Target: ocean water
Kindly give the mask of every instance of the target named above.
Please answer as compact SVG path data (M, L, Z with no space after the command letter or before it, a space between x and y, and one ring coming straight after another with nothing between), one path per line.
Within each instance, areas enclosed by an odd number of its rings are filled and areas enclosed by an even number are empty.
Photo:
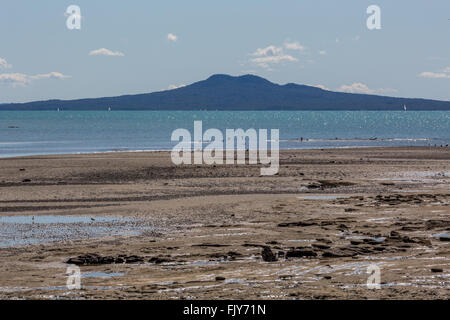
M337 111L261 111L241 112L211 111L66 111L0 111L0 157L8 157L30 155L84 153L96 152L150 150L169 150L177 143L170 140L173 130L180 128L188 129L193 136L194 121L203 120L203 131L212 128L221 129L225 135L225 129L280 129L280 149L338 148L376 146L414 146L445 145L450 144L450 112L378 111Z

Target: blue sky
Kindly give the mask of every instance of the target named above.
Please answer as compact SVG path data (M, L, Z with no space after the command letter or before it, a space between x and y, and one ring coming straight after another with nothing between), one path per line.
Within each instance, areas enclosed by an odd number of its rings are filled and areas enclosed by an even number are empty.
M110 96L158 91L202 80L217 72L235 75L252 73L282 84L291 82L321 86L331 90L450 100L450 0L423 1L419 0L343 0L285 0L281 1L255 0L200 1L196 0L135 1L77 0L65 1L43 0L38 1L2 0L0 15L0 102L20 102L55 98L64 99ZM81 8L81 30L69 30L66 26L66 8L73 3ZM367 30L367 6L377 4L381 9L381 30Z

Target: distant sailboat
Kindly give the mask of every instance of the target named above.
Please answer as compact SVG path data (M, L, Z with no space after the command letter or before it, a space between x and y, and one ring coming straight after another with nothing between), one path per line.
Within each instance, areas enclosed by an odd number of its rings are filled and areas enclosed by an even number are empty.
M407 112L407 108L406 105L403 106L405 112L406 110Z
M59 106L57 109L58 113L60 110Z
M111 111L111 107L110 108L109 106L108 111Z

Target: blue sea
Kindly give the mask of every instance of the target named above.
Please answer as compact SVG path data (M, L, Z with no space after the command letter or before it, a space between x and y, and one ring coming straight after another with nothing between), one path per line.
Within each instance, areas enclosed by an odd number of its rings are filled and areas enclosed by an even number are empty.
M96 152L159 150L169 150L177 143L170 140L173 130L180 128L188 129L193 134L194 121L203 120L203 131L212 128L221 129L225 134L225 129L280 129L280 149L344 148L351 147L386 146L414 146L445 145L450 144L450 112L379 111L337 111L250 111L130 111L27 111L0 111L0 157L8 157L30 155L89 153Z

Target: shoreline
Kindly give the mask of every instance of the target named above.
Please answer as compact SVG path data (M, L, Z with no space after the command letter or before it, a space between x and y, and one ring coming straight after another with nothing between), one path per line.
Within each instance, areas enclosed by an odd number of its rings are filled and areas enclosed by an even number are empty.
M136 150L119 150L91 152L58 153L54 153L30 154L22 155L0 156L0 160L5 159L16 159L37 157L68 156L76 156L106 154L118 154L125 153L123 154L134 153L152 153L165 152L170 153L171 149L158 149L150 150L138 149ZM404 146L347 146L325 147L295 148L280 148L279 152L300 151L327 150L345 149L347 150L358 149L375 149L386 148L390 149L401 148L449 148L449 145L440 145L418 146L406 145ZM317 142L318 141L328 142L341 141L345 142L358 141L374 141L369 139L342 139L338 140L330 139L309 139L309 141ZM423 139L401 139L404 140L412 140L416 141L418 140L423 141ZM296 141L298 140L283 140L287 142ZM389 140L391 139L381 139L377 141ZM428 138L427 142L433 138ZM308 142L308 139L304 140Z

